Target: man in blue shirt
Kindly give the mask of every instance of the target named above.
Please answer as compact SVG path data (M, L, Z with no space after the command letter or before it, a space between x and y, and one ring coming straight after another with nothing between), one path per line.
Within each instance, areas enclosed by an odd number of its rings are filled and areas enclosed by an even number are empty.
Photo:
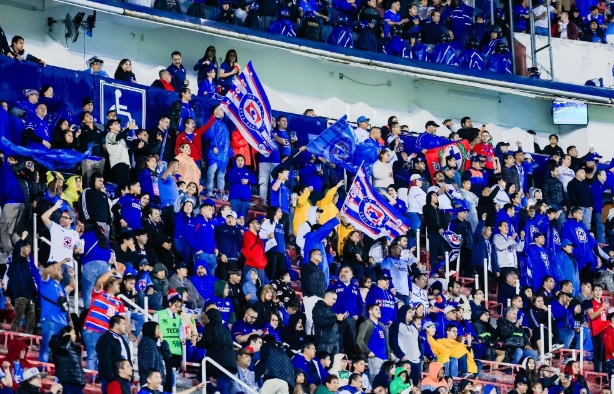
M407 18L402 19L399 13L400 8L401 8L400 4L400 0L393 0L390 5L390 9L385 12L384 17L384 25L383 23L385 38L390 38L390 30L392 26L401 26L410 20Z
M251 335L254 334L262 335L263 331L257 328L255 323L259 314L251 308L248 308L242 320L237 321L232 327L231 333L234 341L240 344L246 343Z
M35 114L27 117L25 122L26 124L25 129L23 132L23 145L27 144L28 147L40 149L47 149L51 148L51 135L50 128L45 119L47 115L47 106L42 103L38 103L36 107Z
M215 240L215 229L213 217L214 209L213 201L207 199L200 207L200 215L195 221L195 230L194 235L191 241L191 245L195 253L195 262L198 260L204 260L208 265L208 272L214 273L217 266L217 256L219 253Z
M118 202L114 207L113 213L120 217L120 224L122 231L138 230L142 228L141 221L141 212L142 208L140 202L139 196L141 192L140 182L132 180L128 185L129 193L119 198ZM117 215L117 210L121 211L120 215Z
M289 178L290 170L287 168L282 168L278 173L277 178L271 185L270 205L274 207L279 207L282 212L282 217L279 222L284 228L285 233L288 234L289 232L290 199L290 191L285 183Z
M161 203L161 216L166 228L166 233L171 236L174 235L175 225L175 219L174 204L178 196L178 191L175 177L179 170L179 162L173 158L168 164L167 169L159 175L158 186Z
M62 264L69 262L67 261L60 261L48 265L43 272L41 285L39 290L41 298L41 319L42 337L39 356L39 361L44 362L48 362L49 358L49 349L48 345L51 337L68 324L67 320L68 304L67 296L74 288L74 278L70 277L70 284L64 288L61 284L63 276Z
M529 0L522 0L522 2L513 7L514 32L519 32L524 33L528 30L527 26L527 22L530 17Z
M381 129L377 127L372 127L369 132L369 137L361 143L357 145L353 163L357 168L364 161L364 168L367 179L371 179L373 164L377 161L379 153L384 148L379 142L381 135Z
M421 152L425 154L427 150L433 148L445 145L452 142L446 138L440 137L436 135L436 131L439 126L437 123L431 120L426 123L425 128L425 132L419 135L415 143L415 150Z
M349 353L348 357L352 358L356 335L356 322L362 313L363 301L358 287L356 283L352 281L353 273L351 267L347 266L342 266L339 272L339 279L329 285L327 291L334 290L337 295L337 301L332 307L332 311L336 314L341 314L348 313L347 318L340 322L338 322L339 328L338 328L341 345L346 345L339 347L346 349L346 353Z
M389 345L387 329L385 324L380 320L381 316L381 308L377 305L373 304L368 307L368 319L361 324L357 338L357 343L364 355L368 357L369 372L371 382L375 378L384 361L388 360L391 353Z
M172 59L172 63L167 69L171 75L172 79L171 82L176 92L178 92L185 87L189 87L189 81L186 77L187 73L186 69L182 66L182 57L180 51L174 51L171 55Z
M367 295L366 300L367 305L376 304L380 309L380 320L385 326L389 326L396 318L397 311L396 306L396 300L394 294L389 290L391 277L386 274L381 274L377 276L377 286L372 286Z

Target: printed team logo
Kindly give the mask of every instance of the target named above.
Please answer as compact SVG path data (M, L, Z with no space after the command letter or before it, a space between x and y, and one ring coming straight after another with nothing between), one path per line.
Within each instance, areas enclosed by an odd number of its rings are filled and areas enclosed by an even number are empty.
M65 236L64 238L63 236L63 247L71 249L73 246L73 241L71 237L69 237Z
M547 268L549 265L549 261L547 253L546 253L542 251L540 252L540 256L542 260L542 261L545 265Z
M117 309L113 306L109 306L109 307L106 313L106 316L110 318L116 315Z
M259 101L252 93L246 93L241 99L239 106L239 115L244 124L253 131L260 131L266 128L264 120L264 109Z
M553 229L553 238L555 245L559 245L560 247L561 243L560 236L557 230L555 229Z
M140 279L137 284L137 288L141 291L145 291L147 286L147 281L144 279Z
M335 140L327 147L327 151L329 158L333 160L344 161L348 160L354 150L354 144L348 137L342 136Z
M577 237L579 242L584 243L588 242L587 241L587 236L584 230L583 229L578 227L575 231L576 233L576 237Z
M380 330L379 333L380 338L383 339L385 338L384 333L384 332Z
M385 212L378 206L376 201L365 197L360 203L359 208L359 214L362 220L368 225L372 227L382 227L389 219Z
M438 165L445 156L453 156L456 160L457 166L457 170L461 171L465 169L465 162L467 157L467 153L465 147L461 143L456 143L444 147L440 149L438 155L439 161L437 164L433 163L433 167L438 171L440 166Z
M534 238L535 233L537 233L539 231L537 227L532 225L530 225L529 229L531 240L535 239Z

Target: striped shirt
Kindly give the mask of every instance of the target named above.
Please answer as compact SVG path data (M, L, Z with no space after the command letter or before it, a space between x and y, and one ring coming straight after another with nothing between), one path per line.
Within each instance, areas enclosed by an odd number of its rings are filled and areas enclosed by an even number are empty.
M90 309L84 321L84 328L92 331L104 333L109 329L109 324L110 318L118 314L126 314L123 302L116 297L110 295L104 290L98 292L94 289L92 293L92 300Z

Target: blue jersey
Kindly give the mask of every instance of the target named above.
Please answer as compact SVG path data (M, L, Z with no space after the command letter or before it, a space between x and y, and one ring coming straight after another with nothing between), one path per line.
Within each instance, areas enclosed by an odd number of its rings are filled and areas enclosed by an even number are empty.
M34 136L39 138L44 141L49 142L51 141L51 135L49 126L45 120L41 120L38 116L34 115L27 118L25 122L25 129L29 129L33 130ZM27 146L33 148L44 149L48 149L41 143L31 141L27 141Z
M217 93L217 84L215 80L204 79L204 80L199 83L198 90L198 96L208 96L210 97Z
M337 296L337 302L332 307L333 312L337 314L348 312L349 318L355 316L360 316L362 312L362 308L363 302L357 284L353 282L346 284L339 280L335 280L332 284L329 285L328 290L332 290L336 292Z
M430 58L427 46L421 42L417 43L415 43L415 44L411 49L411 50L409 54L410 59L418 60L423 61L428 61L431 59Z
M395 297L390 290L383 290L377 286L373 286L369 291L366 298L366 305L377 304L380 308L381 312L381 316L380 320L384 325L388 325L392 321L396 320L396 314L397 314Z
M215 303L222 317L222 324L228 326L230 315L234 313L233 303L231 299L227 297L223 299L214 295L208 300L206 300L207 303L211 302Z
M505 74L512 74L511 63L507 56L499 53L493 53L489 58L486 64L486 69L493 72Z
M373 323L374 328L368 344L367 345L370 350L375 354L375 358L376 357L387 361L388 357L386 350L387 349L386 342L386 334L382 328L377 324Z
M181 63L178 67L173 64L171 64L167 69L171 75L172 79L171 82L176 92L178 92L185 87L185 83L187 72Z
M530 286L534 289L538 289L542 286L543 278L547 276L553 276L553 272L551 267L550 260L546 249L537 245L534 243L529 246L526 255L525 263L526 265L527 281L524 285ZM524 275L521 274L522 279Z
M126 222L128 227L133 230L141 229L141 209L142 209L139 198L134 196L130 194L127 194L119 198L117 202L121 207L121 218Z
M514 32L521 32L527 30L527 20L526 16L528 16L530 11L528 7L524 7L520 4L513 7L514 28Z
M296 37L296 32L295 32L293 23L289 20L285 19L276 19L271 25L268 30L268 32L284 36L291 37Z
M40 292L41 298L41 321L49 321L57 323L61 325L67 325L67 314L56 304L59 297L67 298L67 293L62 285L49 277L49 279L41 282Z
M214 220L206 220L201 216L194 221L195 225L195 231L193 237L190 241L191 245L195 252L201 251L208 254L213 254L216 248L215 235L215 225Z
M277 191L275 191L271 186L270 193L270 202L271 206L278 207L285 213L290 214L290 192L285 183L281 183Z
M383 27L385 38L389 38L390 36L390 27L386 21L390 20L389 21L397 23L401 21L401 16L397 13L389 9L389 10L385 11L384 18Z

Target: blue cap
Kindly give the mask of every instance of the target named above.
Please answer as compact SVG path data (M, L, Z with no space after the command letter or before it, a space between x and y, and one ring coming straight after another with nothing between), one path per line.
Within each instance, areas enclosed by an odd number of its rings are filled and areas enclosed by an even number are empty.
M207 199L203 201L202 205L210 205L214 207L216 206L215 202L212 199L208 198Z
M477 162L481 161L486 158L485 157L481 155L477 155L479 156L473 156L472 158L472 162Z
M370 120L370 119L364 116L359 116L356 122L356 123L367 122L371 121Z
M462 212L468 212L469 210L470 209L464 206L460 206L460 207L455 208L455 212L457 213Z
M438 324L434 322L430 321L427 321L423 323L422 328L424 330L428 328L429 327L433 326L437 327Z
M561 243L561 248L569 245L574 247L578 246L567 239L564 239Z

